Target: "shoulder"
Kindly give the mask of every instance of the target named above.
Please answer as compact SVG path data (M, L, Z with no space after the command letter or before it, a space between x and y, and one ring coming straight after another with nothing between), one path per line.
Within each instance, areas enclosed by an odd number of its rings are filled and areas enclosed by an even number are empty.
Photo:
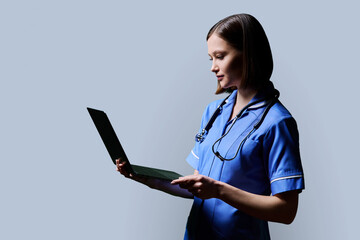
M297 125L296 121L291 114L279 100L269 111L262 125L263 129L264 132L268 134L272 132L272 133L289 132L289 133L297 135Z
M203 116L203 120L207 120L211 118L212 115L218 107L224 100L226 98L221 98L223 99L220 99L213 101L207 105L204 111Z

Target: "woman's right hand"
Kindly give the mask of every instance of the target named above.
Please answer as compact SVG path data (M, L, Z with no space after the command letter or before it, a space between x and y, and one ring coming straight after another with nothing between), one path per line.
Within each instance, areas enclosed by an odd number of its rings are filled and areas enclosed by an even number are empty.
M116 170L121 174L126 177L129 178L133 178L133 175L130 173L126 171L126 166L127 162L123 161L120 160L122 159L116 159Z
M128 172L126 166L127 162L123 161L120 159L116 159L116 170L121 174L127 178L131 179L146 185L151 188L159 190L173 195L182 197L187 198L193 198L193 195L191 194L186 190L182 189L178 186L175 186L171 185L169 181L159 179L140 176L132 174Z
M128 162L123 161L120 159L116 159L116 170L121 174L127 178L129 178L136 181L146 185L150 187L153 187L152 181L149 180L149 178L143 177L138 176L128 172L126 169L127 169L126 164L128 164Z

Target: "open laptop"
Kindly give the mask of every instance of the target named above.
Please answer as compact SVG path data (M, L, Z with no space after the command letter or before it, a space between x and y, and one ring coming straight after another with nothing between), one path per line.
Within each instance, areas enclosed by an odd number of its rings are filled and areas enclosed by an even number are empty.
M126 170L130 173L140 176L155 178L164 180L171 181L178 178L183 176L175 172L160 169L152 168L130 164L128 159L112 126L105 112L91 108L87 108L90 115L107 149L114 164L116 164L116 159L121 158L122 161L126 161L128 164L124 165L128 168Z

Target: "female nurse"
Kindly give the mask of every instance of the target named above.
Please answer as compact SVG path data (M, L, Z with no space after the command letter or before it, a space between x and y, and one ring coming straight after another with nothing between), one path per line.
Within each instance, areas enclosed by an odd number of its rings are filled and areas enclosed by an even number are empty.
M299 138L296 122L289 112L277 99L279 94L270 80L273 68L272 54L268 40L262 26L253 16L246 14L238 14L224 18L211 28L207 36L208 53L212 62L211 70L216 76L218 84L216 94L227 92L231 94L224 100L220 100L210 103L205 110L202 118L200 131L194 147L187 158L188 163L195 168L194 174L174 180L170 185L158 180L142 178L127 173L121 159L117 160L117 170L125 176L159 190L178 196L195 199L189 216L184 239L270 239L268 221L290 224L295 219L298 203L298 195L304 188L304 179L299 150Z

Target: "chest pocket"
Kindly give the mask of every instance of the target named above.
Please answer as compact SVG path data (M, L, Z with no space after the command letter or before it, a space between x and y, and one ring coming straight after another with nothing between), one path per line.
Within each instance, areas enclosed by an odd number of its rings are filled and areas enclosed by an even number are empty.
M259 142L250 138L245 140L240 149L234 160L228 161L224 161L223 171L221 175L221 181L227 182L244 190L253 192L253 189L259 189L261 193L267 187L262 185L267 182L267 171L264 162L262 150L262 144ZM226 154L225 158L230 158L234 157L239 146L241 142L247 134L242 134L232 143Z
M231 145L227 151L225 156L227 159L232 158L236 155L235 159L228 161L229 163L233 161L238 163L239 164L243 167L247 168L252 165L261 158L262 155L261 150L261 144L257 141L251 139L251 137L250 137L246 139L245 140L247 133L239 136ZM239 152L237 154L237 152L239 148ZM242 144L240 143L244 140Z

